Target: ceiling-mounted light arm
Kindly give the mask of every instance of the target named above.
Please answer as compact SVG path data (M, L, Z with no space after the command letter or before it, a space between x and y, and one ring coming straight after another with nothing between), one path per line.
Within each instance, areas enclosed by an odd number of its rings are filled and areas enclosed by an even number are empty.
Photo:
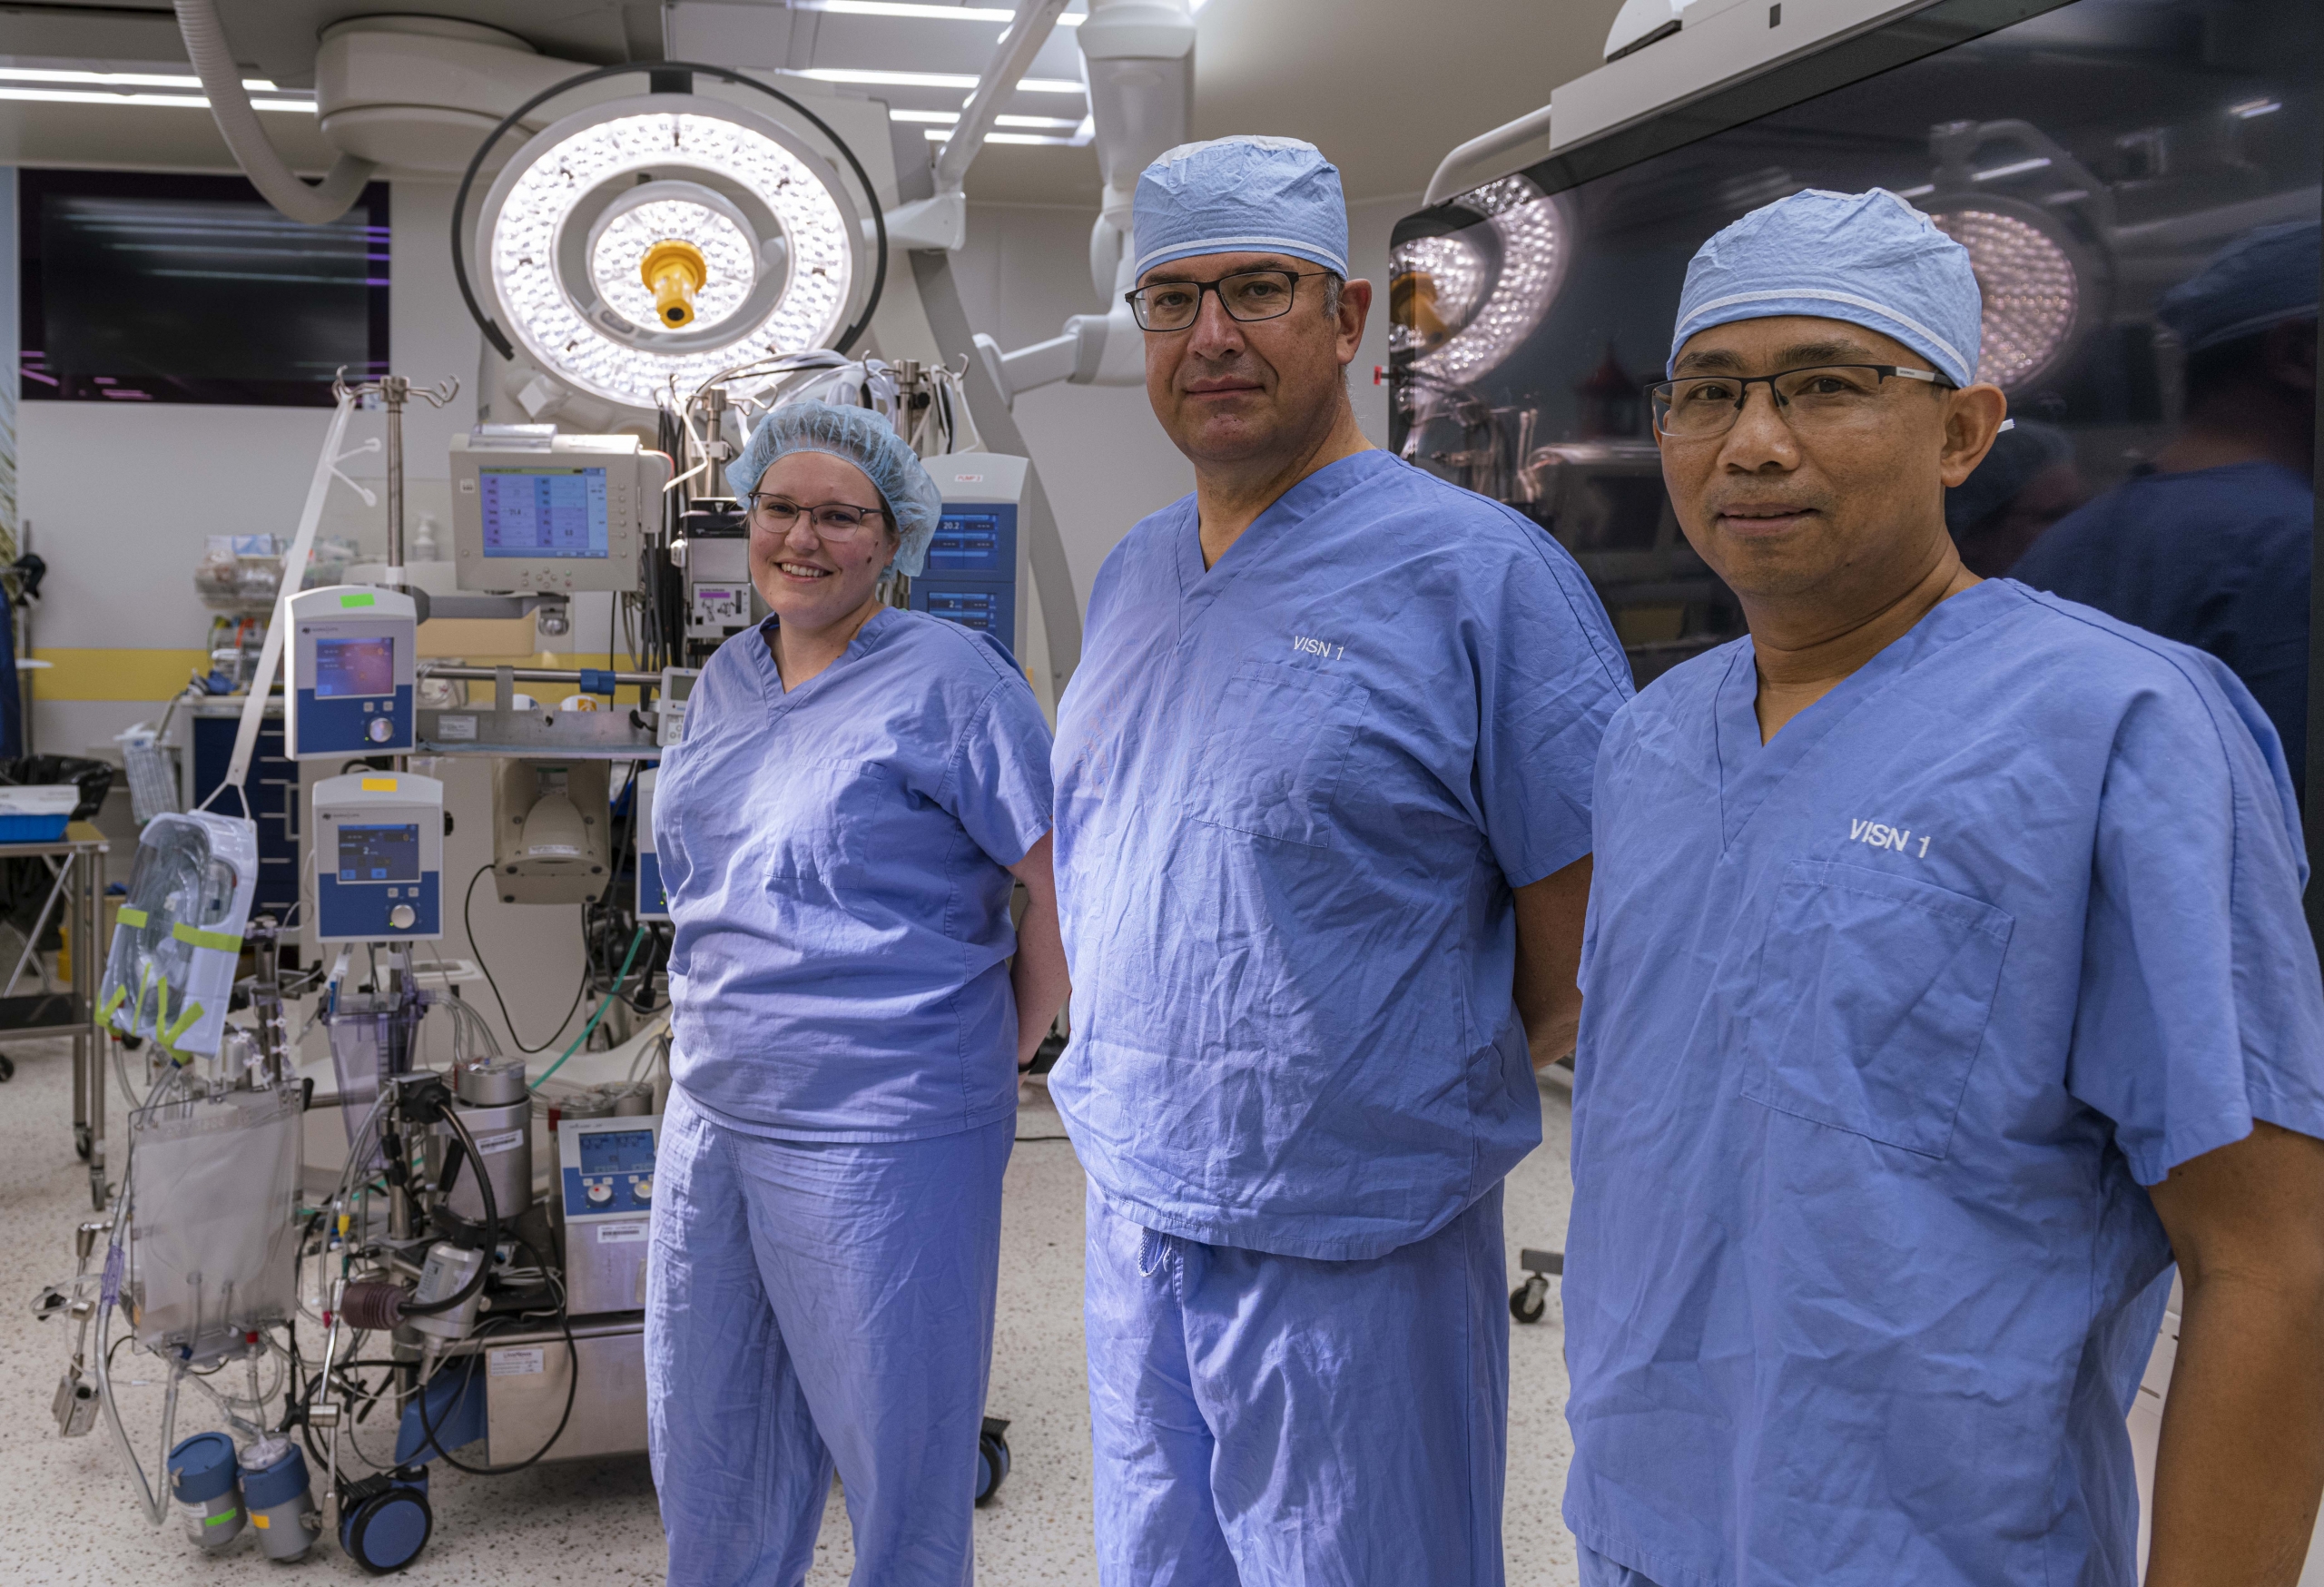
M1005 95L1011 94L1051 34L1068 0L1019 0L1015 18L1002 35L992 61L984 71L961 115L940 149L935 163L935 183L939 193L962 191L967 172L993 127Z
M174 7L182 38L223 140L251 185L278 211L293 221L318 226L338 220L358 201L375 169L370 162L342 153L319 185L310 185L285 163L259 123L212 0L175 0Z
M932 196L899 206L887 221L900 243L907 249L951 251L964 245L966 238L965 175L993 128L1001 107L1049 37L1068 0L1022 0L961 114L940 148L934 164L935 191Z
M647 74L654 93L689 94L694 75L705 75L765 94L802 115L838 151L862 190L872 218L876 251L869 297L857 318L832 341L835 351L846 352L869 327L881 300L890 249L889 231L873 182L852 149L822 118L797 99L763 82L723 66L684 62L637 62L618 64L578 74L543 90L508 113L479 144L463 173L451 214L451 247L456 282L466 307L489 345L507 361L517 356L505 331L487 314L478 299L467 266L466 215L476 180L494 145L541 104L576 87L625 74Z

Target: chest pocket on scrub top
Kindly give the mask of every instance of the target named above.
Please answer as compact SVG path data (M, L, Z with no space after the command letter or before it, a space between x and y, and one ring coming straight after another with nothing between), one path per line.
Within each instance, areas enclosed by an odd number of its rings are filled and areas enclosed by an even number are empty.
M867 887L875 829L903 796L889 771L872 763L857 760L802 760L776 764L766 773L771 784L763 797L751 801L769 845L768 875L771 887L781 893L844 893Z
M1772 913L1748 1025L1742 1096L1771 1109L1926 1156L1943 1158L1984 1033L2014 922L2005 912L1945 888L1862 867L1829 862L1795 861L1785 870Z
M1330 808L1370 693L1353 680L1302 668L1253 662L1239 669L1221 695L1213 728L1199 748L1190 816L1201 822L1252 834L1320 847L1331 846Z

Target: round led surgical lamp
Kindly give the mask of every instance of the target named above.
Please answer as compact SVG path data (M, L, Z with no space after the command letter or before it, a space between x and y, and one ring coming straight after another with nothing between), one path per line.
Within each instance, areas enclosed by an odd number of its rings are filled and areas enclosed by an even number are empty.
M640 62L580 74L535 96L502 121L472 156L456 200L453 224L454 271L463 299L491 346L512 361L521 355L559 386L619 408L652 413L674 388L687 392L726 370L818 349L845 350L861 337L879 302L888 259L886 229L869 175L846 143L813 111L783 92L721 66ZM496 143L548 100L591 83L641 71L652 76L655 93L586 106L533 134L498 172L469 226L468 200ZM752 106L691 92L697 74L753 90L785 107L828 139L856 179L852 192L829 161L783 122ZM863 260L859 192L870 215L874 257Z
M2080 342L2095 312L2099 284L2077 241L2055 217L2040 206L1998 194L1955 194L1930 200L1923 206L1937 226L1968 251L1984 304L1977 378L2011 392L2029 388L2060 369Z
M1494 369L1535 330L1561 287L1570 261L1569 228L1561 199L1545 196L1529 178L1519 175L1498 180L1452 202L1483 217L1488 226L1407 242L1393 252L1391 306L1402 310L1390 328L1391 351L1411 351L1413 370L1423 376L1451 385L1465 385Z

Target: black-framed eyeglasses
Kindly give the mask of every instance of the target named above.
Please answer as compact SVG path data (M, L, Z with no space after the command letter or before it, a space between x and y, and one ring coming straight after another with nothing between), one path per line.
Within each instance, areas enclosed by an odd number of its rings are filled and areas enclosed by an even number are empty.
M1190 328L1199 317L1203 294L1216 292L1229 318L1249 323L1287 314L1295 301L1297 280L1335 273L1325 270L1304 272L1270 269L1236 272L1211 281L1160 281L1123 294L1142 330L1172 332Z
M807 508L778 494L752 493L743 499L751 527L773 533L788 533L801 514L807 513L817 535L826 542L844 544L859 539L869 530L880 527L873 521L884 516L883 509L832 501Z
M1886 380L1896 378L1949 389L1954 383L1934 370L1884 364L1837 364L1801 368L1762 376L1705 375L1657 382L1647 387L1657 434L1677 440L1709 439L1730 431L1746 405L1752 385L1768 385L1777 415L1795 429L1808 431L1840 429L1865 420L1876 409Z

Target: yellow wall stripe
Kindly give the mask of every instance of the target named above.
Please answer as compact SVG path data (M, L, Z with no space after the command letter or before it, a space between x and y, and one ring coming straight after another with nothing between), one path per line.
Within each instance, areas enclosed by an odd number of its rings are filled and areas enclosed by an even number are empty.
M30 670L35 701L102 701L162 702L181 693L193 674L208 674L211 656L204 650L124 648L35 648L34 658L53 664L48 668ZM466 654L462 659L478 665L510 665L540 667L604 666L610 658L615 670L635 670L632 657L596 653ZM565 693L553 685L519 684L518 690L552 702ZM471 699L489 699L492 685L484 682L471 686ZM634 704L639 691L626 685L619 692L620 704Z
M182 691L191 675L209 671L209 652L199 649L69 648L35 647L34 658L52 663L51 668L33 671L34 699L52 701L163 701Z

